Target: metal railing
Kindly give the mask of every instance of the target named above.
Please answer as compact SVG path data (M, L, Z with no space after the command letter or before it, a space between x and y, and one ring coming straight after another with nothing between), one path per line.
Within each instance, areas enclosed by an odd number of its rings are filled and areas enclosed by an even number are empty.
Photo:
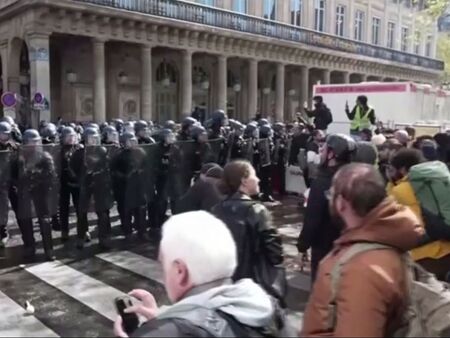
M436 70L443 70L445 65L442 61L383 47L315 31L278 22L212 7L176 0L73 0L73 1L86 3L169 18L253 34L330 49L330 53L338 51L361 55Z

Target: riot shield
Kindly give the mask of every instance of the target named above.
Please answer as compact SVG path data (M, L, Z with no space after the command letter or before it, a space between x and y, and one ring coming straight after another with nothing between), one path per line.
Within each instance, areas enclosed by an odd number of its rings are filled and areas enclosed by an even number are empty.
M194 168L196 167L195 158L195 145L196 145L194 141L179 141L172 146L171 154L170 159L171 163L170 165L172 169L170 170L172 177L179 185L176 190L182 195L187 192L191 184L194 174Z
M9 189L11 182L11 165L12 153L9 151L0 151L0 225L7 225L8 221L8 197Z
M269 166L271 163L271 156L270 151L271 153L270 146L270 139L266 138L258 140L258 145L257 143L259 153L260 155L260 164L262 167Z
M155 191L155 187L156 179L158 175L158 169L160 166L162 160L162 156L161 147L157 144L152 144L148 145L141 145L140 147L145 153L145 157L143 167L144 173L143 171L142 182L146 192L146 199L148 203L154 201L156 192Z
M245 139L242 144L242 158L246 160L253 164L254 152L254 147L253 140L251 139Z
M47 218L56 215L58 211L59 183L58 168L61 168L60 156L61 154L59 146L26 145L28 146L21 146L18 152L17 167L18 211L18 219L27 219L36 217L41 218Z
M87 146L83 151L81 160L80 181L80 193L79 208L81 212L87 212L92 211L101 212L110 209L113 204L112 183L110 171L110 160L107 149L103 146Z
M219 162L223 161L223 159L225 148L225 143L223 139L215 139L209 141L210 147L211 147L210 154L207 154L206 159L207 162L217 163L221 165L224 164Z
M48 145L43 145L43 149L45 153L49 154L53 160L55 171L55 179L53 180L51 197L53 200L51 205L56 207L56 212L53 213L52 216L56 215L58 211L60 198L61 183L62 167L62 149L60 145L50 144Z

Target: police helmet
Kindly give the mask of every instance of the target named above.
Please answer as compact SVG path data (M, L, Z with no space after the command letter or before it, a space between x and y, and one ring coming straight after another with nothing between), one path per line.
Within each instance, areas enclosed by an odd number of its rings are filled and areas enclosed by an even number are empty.
M159 134L159 137L161 141L167 144L171 144L175 143L176 139L176 137L172 130L168 129L162 129Z
M258 126L270 125L269 121L267 120L269 119L263 118L262 118L258 120Z
M141 131L144 130L148 129L148 123L146 121L142 120L138 121L134 124L134 129L136 134Z
M91 122L86 125L86 129L89 128L94 128L98 130L98 132L100 132L100 128L98 124L96 123Z
M378 152L376 146L374 145L370 142L362 141L358 141L356 144L356 150L352 155L352 162L369 164L372 165L376 165L378 158Z
M115 127L111 126L106 126L108 127L105 127L102 133L102 136L103 142L107 143L111 143L118 144L119 142L119 134Z
M264 125L259 128L260 138L269 138L273 137L273 130L270 125Z
M132 121L128 121L124 123L123 127L123 131L126 132L134 133L135 129L134 128L135 123Z
M3 122L0 122L0 134L6 135L10 135L12 131L12 127L11 124L5 121L1 121Z
M211 115L211 119L214 124L219 124L222 126L226 124L228 118L226 113L222 110L217 110Z
M138 141L135 134L133 132L125 131L120 137L120 142L123 147L128 148L134 147L138 145Z
M23 145L35 145L40 144L42 143L42 139L38 131L34 129L27 129L23 134L22 141L23 139Z
M198 125L194 125L191 131L191 135L194 140L198 140L201 135L207 135L206 129L203 127Z
M73 128L71 127L63 127L63 129L61 131L61 143L64 145L74 145L78 143L78 138L77 134Z
M48 123L40 130L40 134L42 138L49 139L55 139L58 133L57 127L52 123Z
M286 125L285 124L281 122L276 122L278 123L275 123L273 127L274 131L278 133L282 133L286 128Z
M259 136L259 131L258 127L256 123L249 123L245 128L244 134L246 138L258 138Z
M85 145L88 146L96 146L100 145L101 141L99 130L93 127L88 127L84 130L83 135L83 140Z
M16 125L15 124L15 123L14 119L10 116L4 116L1 120L1 122L6 122L10 124L12 126Z
M356 150L356 143L351 137L344 134L332 134L327 137L326 142L327 148L332 150L335 156L336 160L346 162L350 162L351 156Z
M106 122L102 122L104 123L101 123L99 128L101 133L102 132L103 132L104 129L110 125Z
M182 122L182 128L185 129L186 129L196 124L197 124L198 121L195 118L191 117L186 117Z
M172 120L168 120L164 123L163 128L164 129L168 129L172 131L174 131L176 127L176 123Z

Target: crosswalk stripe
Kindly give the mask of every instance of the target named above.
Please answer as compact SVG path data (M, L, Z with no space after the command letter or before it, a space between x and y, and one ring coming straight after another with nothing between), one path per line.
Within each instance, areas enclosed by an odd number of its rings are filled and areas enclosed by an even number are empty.
M113 302L115 298L126 295L124 293L103 283L100 281L83 274L72 268L65 265L59 261L40 264L26 268L27 271L47 283L87 306L107 318L113 321L118 317Z
M44 325L43 323L33 316L27 315L25 309L19 305L3 293L0 290L0 311L2 318L0 321L0 334L4 337L28 337L32 335L34 337L60 337L53 331Z
M164 284L163 270L161 264L157 261L150 259L129 251L123 251L119 252L104 253L96 255L96 257L129 271L149 279L159 282L160 284Z

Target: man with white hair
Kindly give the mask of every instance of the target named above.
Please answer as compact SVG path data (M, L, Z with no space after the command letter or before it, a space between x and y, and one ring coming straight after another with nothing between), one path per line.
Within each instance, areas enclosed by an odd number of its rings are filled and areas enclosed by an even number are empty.
M181 214L170 218L164 225L159 257L164 271L165 288L173 305L162 311L158 310L154 297L148 292L141 290L133 290L130 295L142 301L142 303L127 309L127 313L135 313L146 318L146 322L136 331L132 333L132 337L219 337L262 336L266 334L269 327L273 327L276 314L274 303L262 288L249 279L245 279L233 284L231 278L237 265L237 251L233 237L223 222L205 211ZM120 337L127 337L122 326L122 319L120 316L115 323L115 334Z

